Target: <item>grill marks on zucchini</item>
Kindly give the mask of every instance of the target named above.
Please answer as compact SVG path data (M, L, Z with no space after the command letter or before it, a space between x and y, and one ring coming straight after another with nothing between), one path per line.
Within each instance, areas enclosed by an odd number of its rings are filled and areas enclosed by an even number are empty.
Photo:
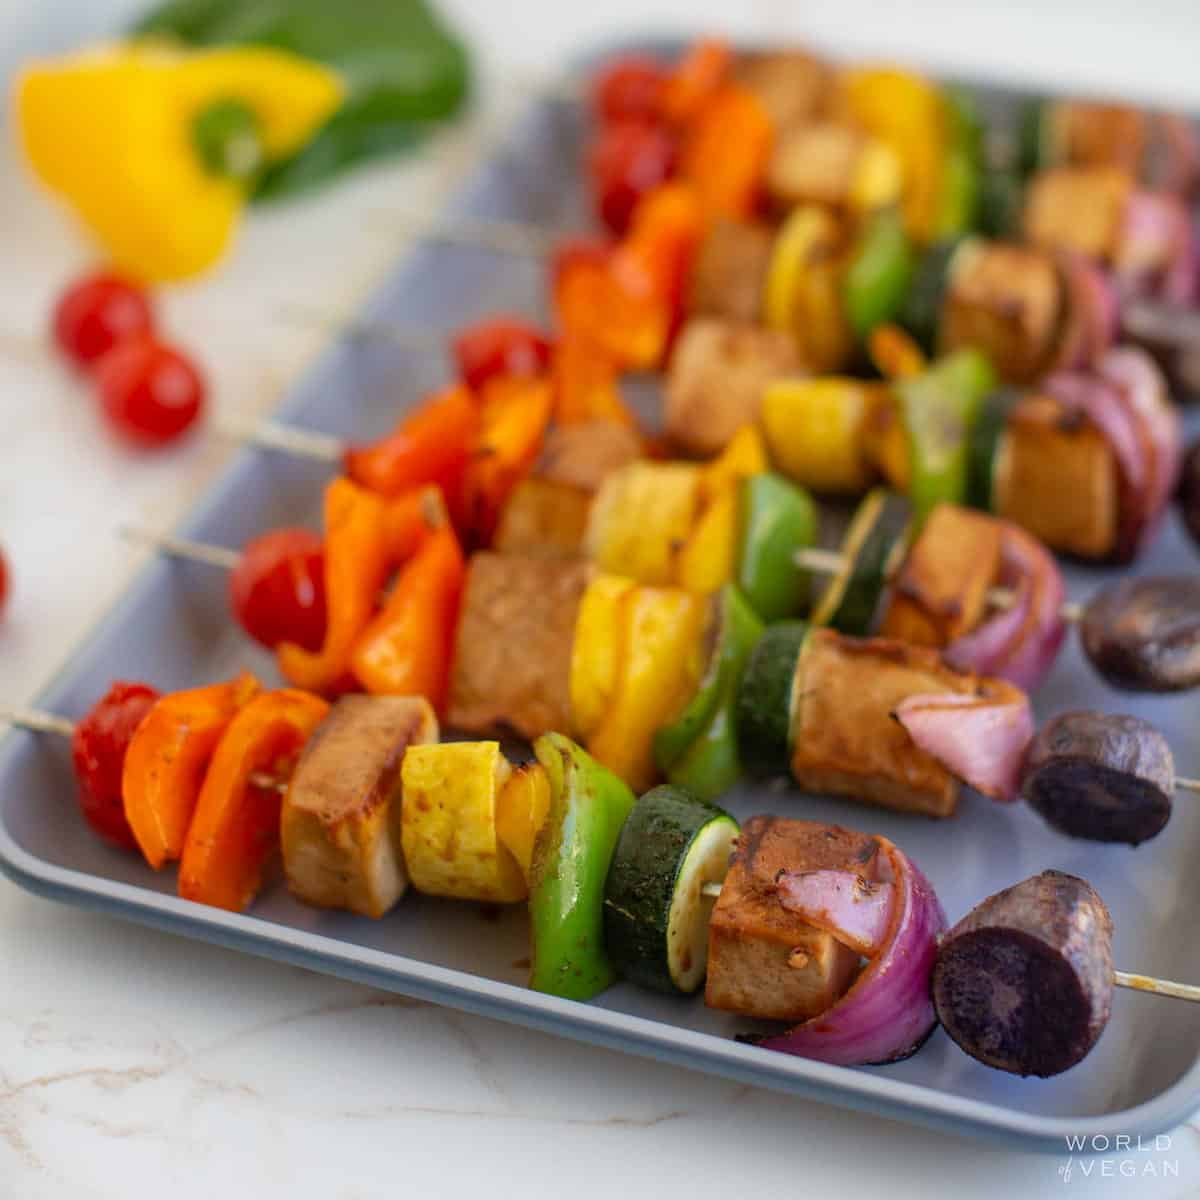
M700 988L706 972L709 921L714 900L703 893L704 884L723 882L738 831L737 822L724 810L700 800L681 788L665 785L655 788L637 801L619 837L607 879L604 906L605 941L609 957L619 974L638 984L661 991L691 993Z

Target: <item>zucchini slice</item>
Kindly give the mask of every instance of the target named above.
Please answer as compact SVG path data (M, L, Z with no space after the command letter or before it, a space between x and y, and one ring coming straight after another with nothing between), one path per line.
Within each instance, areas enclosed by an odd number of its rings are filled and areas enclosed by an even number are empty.
M666 992L692 993L702 985L707 967L708 927L714 900L703 893L704 884L723 883L739 827L730 814L675 786L658 786L639 799L622 827L607 878L604 905L606 951L619 974L640 985Z
M943 240L929 247L918 261L906 296L898 316L899 323L917 342L927 355L932 354L936 348L944 298L946 293L950 263L962 239Z
M996 468L1001 443L1007 430L1009 417L1022 395L1017 389L1001 388L991 392L985 399L978 417L971 430L968 445L967 505L990 513L994 511Z
M828 625L840 632L855 636L869 636L876 628L887 583L906 550L912 522L912 506L905 496L880 488L868 493L855 512L842 546L842 568L828 583L812 615L813 625Z
M742 678L737 700L737 729L742 762L747 771L760 776L785 776L790 772L789 740L794 675L801 648L808 632L808 624L790 620L769 626L753 650Z

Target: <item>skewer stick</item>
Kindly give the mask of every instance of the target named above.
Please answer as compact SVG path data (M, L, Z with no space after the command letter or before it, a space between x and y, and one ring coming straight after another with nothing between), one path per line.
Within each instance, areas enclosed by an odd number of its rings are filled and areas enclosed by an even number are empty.
M795 552L794 562L800 566L818 573L833 575L839 573L845 565L845 556L842 552L815 548L807 548ZM990 603L997 608L1011 608L1015 601L1015 594L1009 589L997 587L988 590L987 597ZM1075 624L1083 618L1085 607L1082 603L1068 601L1062 605L1060 612L1064 620Z
M279 450L295 456L328 463L339 462L346 448L344 443L334 436L271 422L248 422L231 421L221 423L217 428L218 434L233 440L263 448Z
M152 548L167 556L196 562L227 570L235 570L242 557L240 552L224 547L167 534L159 533L131 525L124 525L119 528L118 533L124 540Z
M1139 974L1113 970L1113 981L1116 986L1160 996L1182 999L1191 1002L1200 1003L1200 986L1184 984ZM718 899L722 891L722 884L714 882L702 884L701 893L705 898Z

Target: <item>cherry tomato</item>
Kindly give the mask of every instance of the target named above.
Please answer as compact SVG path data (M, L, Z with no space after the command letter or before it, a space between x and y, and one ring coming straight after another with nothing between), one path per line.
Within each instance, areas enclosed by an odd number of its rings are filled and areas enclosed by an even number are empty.
M87 369L116 345L129 338L149 335L153 332L154 316L147 295L139 286L116 275L102 272L83 277L65 291L55 305L52 322L53 336L60 349L75 365Z
M143 683L118 681L113 683L106 694L76 726L72 740L72 761L79 787L79 801L84 816L95 832L107 840L122 847L136 849L136 841L126 819L121 786L125 755L130 741L139 724L160 695L155 689Z
M95 365L95 378L102 406L114 427L123 437L142 446L157 447L171 442L183 434L196 422L204 406L205 388L202 376L189 358L171 346L152 337L137 337L118 344Z
M2 551L0 551L0 616L2 616L8 597L10 588L9 583L9 571L6 559Z
M326 600L324 580L324 551L320 538L310 530L302 528L282 528L263 535L247 544L240 561L230 576L230 597L235 616L250 637L271 650L283 642L292 642L314 652L320 649L324 640L326 624Z
M453 352L461 379L474 392L481 390L486 383L499 376L529 377L545 371L550 357L550 342L533 325L514 317L502 316L477 323L462 330L453 340Z
M619 236L628 229L634 209L642 196L665 181L673 171L677 157L675 142L664 129L641 121L623 121L609 126L593 146L588 161L598 213L606 226Z
M632 55L618 59L597 74L592 87L592 104L597 117L605 123L633 118L654 119L660 114L663 89L667 74L662 65L650 57Z

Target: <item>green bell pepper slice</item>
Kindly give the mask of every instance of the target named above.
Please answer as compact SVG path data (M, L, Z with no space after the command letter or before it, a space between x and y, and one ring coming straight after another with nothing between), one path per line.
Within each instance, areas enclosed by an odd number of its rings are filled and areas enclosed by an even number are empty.
M808 493L775 473L760 473L741 482L741 530L735 576L738 585L750 606L765 623L793 616L804 609L807 600L809 573L795 562L796 551L812 545L817 535L817 509Z
M845 274L843 299L847 317L856 337L861 340L878 326L895 318L902 308L910 286L915 266L915 255L900 214L894 210L884 210L871 219L862 229Z
M943 173L938 215L935 225L935 240L942 240L960 235L973 229L978 218L982 165L982 129L973 99L961 89L949 87L942 91L948 138L943 160Z
M942 358L921 375L895 383L908 436L911 471L909 495L917 529L936 505L944 502L962 504L967 501L969 470L969 440L985 397L995 388L995 374L987 358L974 349L962 349Z
M676 721L657 732L654 745L656 763L672 784L686 788L706 800L728 791L741 775L735 712L740 682L747 662L765 627L735 586L727 583L717 597L718 616L716 637L706 672L693 699Z
M538 834L533 855L529 904L532 930L532 963L530 985L534 990L570 999L587 1000L606 989L617 978L604 948L603 911L606 877L620 831L636 799L623 780L591 758L580 746L559 733L550 733L536 739L532 749L549 777L551 797L547 818Z
M265 200L287 196L324 182L357 163L413 145L427 133L432 123L455 114L469 90L470 71L467 50L420 0L169 0L140 19L130 31L139 36L173 37L190 46L250 44L274 47L333 66L340 74L348 92L342 106L306 146L289 159L272 164L255 178L252 199Z

